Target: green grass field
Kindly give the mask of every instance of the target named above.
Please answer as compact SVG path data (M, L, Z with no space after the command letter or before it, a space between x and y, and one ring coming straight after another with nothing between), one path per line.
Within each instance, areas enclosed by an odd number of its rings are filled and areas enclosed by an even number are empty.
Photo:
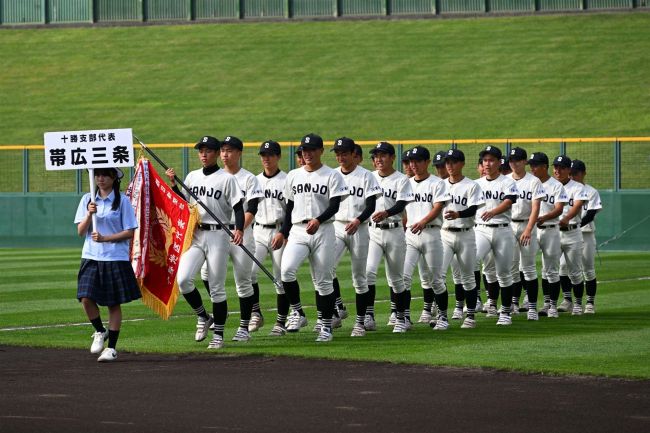
M461 330L455 321L447 332L434 332L426 325L417 325L406 335L394 335L384 324L388 316L388 292L384 279L378 282L378 330L359 340L349 337L353 320L347 319L331 344L316 344L310 327L299 333L279 339L267 336L275 316L271 310L275 305L270 283L263 281L261 301L268 324L247 344L228 342L222 353L208 355L207 342L193 342L195 319L185 301L181 298L171 319L163 322L139 301L124 306L124 322L118 349L132 352L187 353L204 353L208 356L257 354L422 364L435 366L484 367L550 374L583 374L638 378L650 378L647 360L650 356L650 272L647 266L650 254L603 253L597 263L599 282L596 316L574 317L563 313L558 320L542 318L534 324L517 315L511 328L497 328L495 320L479 315L477 329ZM75 296L80 251L76 249L6 250L0 250L3 278L0 285L0 344L58 347L88 348L92 331ZM350 288L349 266L345 258L339 271L344 297L350 312L354 312L354 297ZM303 303L311 323L316 319L311 284L302 283ZM239 311L232 280L228 278L230 310ZM233 314L227 323L226 338L231 338L238 323L238 314ZM422 305L421 299L415 299L412 308L416 320ZM311 282L304 266L299 281ZM415 286L412 296L421 296L420 288ZM20 327L36 327L35 329L7 330ZM103 318L108 319L104 308Z

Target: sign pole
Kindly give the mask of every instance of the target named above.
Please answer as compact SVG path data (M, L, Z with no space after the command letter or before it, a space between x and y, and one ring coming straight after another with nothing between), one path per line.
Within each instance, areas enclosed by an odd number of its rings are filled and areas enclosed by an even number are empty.
M89 167L88 172L89 176L90 196L90 203L96 204L95 203L95 188L94 173L94 169ZM92 213L92 225L91 232L97 231L96 217L96 213Z

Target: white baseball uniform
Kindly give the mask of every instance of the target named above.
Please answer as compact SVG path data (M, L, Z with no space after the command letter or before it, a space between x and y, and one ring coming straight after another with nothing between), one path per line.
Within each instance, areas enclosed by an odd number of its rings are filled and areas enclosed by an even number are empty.
M581 215L579 212L575 217L570 220L568 226L560 228L560 243L563 257L566 267L560 265L560 276L568 275L573 285L579 284L584 281L582 261L583 239L582 231L580 229ZM562 217L568 213L576 200L580 200L584 202L588 202L589 198L585 191L584 185L571 179L563 186L569 199L568 205L564 207Z
M334 224L336 239L334 254L335 258L335 265L332 270L332 277L336 277L336 268L346 248L350 253L352 280L356 294L362 294L368 292L368 285L366 275L366 269L369 245L369 232L368 225L362 221L357 230L352 236L345 232L345 228L349 222L357 218L366 208L366 200L371 197L381 195L382 191L377 181L370 171L359 165L351 173L344 173L339 166L336 170L342 175L349 190L349 197L341 203L339 210L336 214Z
M287 176L284 193L286 199L294 202L294 206L291 216L292 225L288 241L282 256L281 271L281 278L283 282L295 282L298 268L306 258L310 259L312 278L316 289L322 297L333 293L332 278L332 269L334 265L335 232L331 219L321 223L317 231L312 235L308 234L306 230L307 223L312 219L319 217L328 207L330 199L334 197L340 197L344 201L349 195L349 191L341 174L328 166L324 165L317 170L309 172L303 166L291 171Z
M559 225L559 216L548 220L538 227L537 238L539 246L542 252L542 279L546 280L550 283L556 283L560 281L559 274L559 266L561 253ZM545 191L545 195L540 204L540 217L549 213L554 210L556 203L564 203L565 207L569 200L563 185L553 177L549 177L542 185Z
M596 242L595 235L595 225L593 221L581 228L583 239L582 262L585 281L593 280L596 278L595 267ZM583 187L588 201L583 204L580 216L581 218L586 214L588 210L597 210L602 209L602 205L599 193L596 189L586 183ZM566 260L561 260L560 271L560 275L566 275Z
M389 285L396 294L404 291L403 269L406 250L405 235L403 228L401 214L390 216L379 223L370 223L370 243L366 269L368 285L376 285L378 267L382 256L384 255L386 276ZM408 177L397 171L385 177L380 175L378 171L374 171L373 175L382 189L382 194L377 201L375 213L390 209L399 201L412 202L414 197Z
M230 237L206 211L200 205L198 208L201 221L201 225L196 229L190 248L181 256L177 275L177 279L181 293L186 294L191 292L195 289L194 282L194 276L205 262L207 271L206 279L209 283L211 299L213 303L219 303L226 300L225 284ZM202 168L189 173L184 182L193 193L223 222L229 221L234 218L233 207L244 198L240 188L235 177L219 167L216 172L205 175ZM190 204L196 204L195 200L184 190L183 195Z

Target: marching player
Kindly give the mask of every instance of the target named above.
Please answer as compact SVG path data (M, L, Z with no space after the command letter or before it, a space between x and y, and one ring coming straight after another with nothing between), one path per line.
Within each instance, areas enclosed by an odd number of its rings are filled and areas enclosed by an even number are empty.
M203 167L188 174L184 182L201 201L224 223L230 221L234 212L235 224L232 240L219 223L212 218L203 207L198 207L201 223L197 226L190 248L181 256L177 274L180 291L198 316L197 328L195 340L200 342L206 338L209 327L214 323L214 335L208 346L209 350L223 348L223 335L227 314L227 306L225 286L229 244L240 245L243 241L244 220L243 195L235 177L220 168L217 164L221 144L215 137L205 136L194 146L198 151L199 159ZM207 278L209 284L213 310L213 316L209 316L203 306L200 294L194 284L194 276L205 262L207 266ZM166 172L173 190L192 204L196 204L194 198L181 192L175 182L175 171L170 167Z
M401 162L402 160L402 171L407 177L411 178L414 174L411 168L409 163L410 159L410 150L407 150L402 153Z
M581 216L581 229L584 241L582 259L586 287L587 301L584 311L585 314L595 314L595 299L597 287L595 268L596 241L595 236L595 225L593 221L596 215L602 208L600 196L597 190L583 181L587 174L584 162L579 160L573 160L571 168L571 176L573 180L584 185L585 191L588 197L588 203L583 204Z
M380 260L384 255L387 281L395 299L396 309L394 333L405 333L411 324L406 309L409 302L408 296L410 293L404 289L403 271L406 248L405 237L400 214L404 211L405 206L414 198L409 182L408 177L394 169L395 151L393 145L387 142L380 142L370 151L377 169L372 173L382 189L382 195L377 202L376 211L371 217L370 230L370 244L366 271L370 294L370 298L365 323L366 329L375 329L374 312L374 304L376 289L377 272Z
M410 292L413 273L417 264L420 262L420 273L426 272L431 278L423 288L424 308L418 323L429 323L433 318L431 312L435 297L448 297L442 270L442 246L440 234L440 229L442 225L442 209L449 198L446 194L445 185L439 177L429 174L428 169L431 161L429 152L425 147L417 146L410 150L409 164L414 175L409 181L414 194L414 200L406 205L407 225L406 236L406 250L404 266L404 287ZM424 260L424 265L419 261Z
M336 170L342 175L349 190L349 197L341 203L339 210L336 214L334 224L336 239L334 254L335 258L335 265L331 272L336 282L336 268L346 248L350 253L352 280L356 295L356 306L357 314L351 337L363 337L366 331L364 325L369 295L366 270L369 242L369 234L367 220L375 210L377 197L383 192L372 173L358 164L357 151L361 149L351 138L341 137L335 141L333 149L339 166Z
M464 176L462 171L465 164L465 156L463 152L457 149L449 149L446 155L445 163L449 176L444 181L450 199L444 211L444 220L441 233L443 249L443 279L447 278L446 273L453 258L457 260L466 300L467 308L467 314L461 328L467 329L476 327L475 314L478 294L474 275L474 271L477 261L476 238L474 230L474 220L477 210L485 204L480 186L474 181ZM430 323L435 329L444 330L448 328L447 311L449 298L441 297L438 301L438 317L435 323Z
M528 158L526 150L519 147L511 148L509 162L513 172L507 176L515 181L519 194L518 199L512 206L512 228L516 241L514 245L514 258L511 272L515 287L512 303L512 313L517 314L519 307L519 300L523 286L528 297L533 299L536 305L538 294L538 278L536 270L536 255L538 250L537 233L536 225L539 214L541 200L546 196L540 180L525 170ZM538 314L536 308L531 310L529 302L527 316L528 320L538 320ZM523 280L520 276L520 271L523 275Z
M335 306L331 272L334 265L335 230L331 223L342 201L350 194L341 174L323 164L321 160L323 152L323 142L320 136L313 134L308 134L301 139L301 149L305 165L289 173L285 184L286 212L282 228L274 237L273 248L278 249L288 239L282 258L281 275L284 289L293 311L289 319L287 330L295 333L308 324L300 300L300 291L296 276L298 268L305 259L309 258L313 283L318 292L317 301L318 310L322 312L322 325L316 341L325 342L332 340L332 318Z
M544 307L539 311L539 315L554 318L558 318L557 303L560 291L560 283L559 270L561 251L560 243L559 218L565 205L569 200L562 184L548 174L549 160L546 154L539 152L533 153L528 161L532 174L540 180L545 191L545 195L540 204L540 214L537 220L537 240L542 253L542 290L544 298ZM536 309L536 299L528 295L529 310Z
M560 266L560 278L564 299L558 308L560 312L570 311L575 315L582 315L582 298L584 290L584 279L582 263L583 237L580 228L580 215L583 205L588 203L588 197L585 192L583 185L570 178L571 159L565 155L558 155L553 162L555 179L562 183L569 199L569 205L565 207L559 221L560 231L560 241L563 257L566 263L565 273ZM571 286L573 286L576 302L574 306L571 299Z
M502 155L500 149L494 146L487 146L479 155L483 162L485 176L476 181L484 192L485 206L476 213L476 230L477 258L484 259L484 268L488 285L488 315L496 314L496 304L501 289L502 310L496 325L508 326L512 323L510 313L512 301L512 288L513 282L511 272L515 239L510 225L511 219L511 207L517 200L518 192L516 184L512 179L500 174L501 159ZM492 252L491 260L485 260L488 252Z

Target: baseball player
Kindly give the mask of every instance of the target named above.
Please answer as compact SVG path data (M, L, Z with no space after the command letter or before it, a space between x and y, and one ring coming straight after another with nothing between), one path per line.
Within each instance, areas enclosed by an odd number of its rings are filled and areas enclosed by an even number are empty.
M411 290L412 275L417 264L424 258L424 266L420 266L420 270L431 276L428 282L429 289L423 284L424 307L418 323L429 323L433 318L431 312L435 297L448 297L442 270L442 246L440 232L442 224L442 210L449 198L446 193L445 184L439 177L430 174L428 170L431 160L429 151L425 147L417 146L410 150L409 164L414 175L409 181L414 194L414 200L408 203L405 209L407 218L406 243L406 250L404 266L404 285L407 291Z
M463 168L465 164L465 156L463 152L457 149L449 149L446 154L445 165L449 176L444 180L449 199L444 211L444 221L442 226L441 235L443 250L443 279L446 279L446 275L453 258L457 260L467 305L467 315L461 327L465 329L476 327L475 314L478 294L474 274L477 259L476 238L474 231L474 220L477 210L485 204L482 192L479 184L463 175ZM438 307L438 317L436 321L429 323L434 326L434 330L445 330L449 327L447 318L448 298L441 297L436 299Z
M569 200L562 184L548 174L549 160L546 154L539 152L532 154L528 162L531 169L531 173L541 181L545 192L545 196L540 203L540 214L537 220L537 240L542 253L542 290L544 298L544 307L539 311L539 315L554 318L558 317L557 305L560 289L559 267L561 254L559 224L559 217L562 213L565 205ZM528 295L529 309L536 309L536 298Z
M584 279L582 263L583 237L580 228L580 216L583 205L588 204L588 198L583 185L570 178L571 159L565 155L558 155L553 162L555 179L562 183L569 199L568 206L565 206L559 221L560 231L560 241L563 257L566 263L566 269L560 268L560 277L564 298L557 310L561 312L571 311L573 315L582 315L582 298L584 290ZM576 302L574 306L571 299L571 286L573 286Z
M533 299L534 309L528 301L527 320L538 320L538 314L536 308L536 300L538 296L538 278L536 270L536 256L538 249L536 226L540 208L541 200L545 198L546 193L540 180L525 170L528 158L526 150L519 147L513 147L510 152L509 164L513 172L507 176L515 181L519 194L518 199L512 206L511 212L512 218L512 228L516 241L514 245L514 257L511 272L515 287L512 303L512 311L515 315L519 308L519 300L523 286L529 299ZM523 280L520 275L520 271L523 275Z
M588 197L588 202L583 204L581 215L581 228L584 242L583 247L582 261L586 287L587 301L584 311L585 314L595 314L595 299L597 287L595 268L596 241L595 236L595 225L593 221L596 215L602 208L601 200L598 191L590 185L584 183L584 179L586 176L586 166L583 161L577 160L573 160L571 170L571 179L584 185L584 189Z
M500 174L501 159L502 155L500 149L490 145L478 154L483 161L485 176L477 180L484 194L485 206L478 210L476 217L476 230L477 258L484 260L484 270L488 284L488 314L495 314L500 288L502 306L497 325L508 326L512 323L510 312L512 301L512 288L513 282L511 272L515 239L510 225L511 221L511 206L517 201L518 191L515 182L510 178ZM486 261L487 253L492 251L492 257Z
M377 269L383 255L385 259L386 276L391 292L395 293L396 315L394 333L405 333L410 326L410 321L407 317L408 294L404 286L403 271L406 249L405 236L400 215L404 210L407 204L414 199L408 177L394 169L395 153L394 146L387 142L380 142L370 151L377 169L372 173L382 189L382 195L376 203L376 212L371 216L370 231L370 243L366 270L369 289L371 294L364 326L368 329L375 329L374 312L374 303L376 291Z
M499 168L500 173L506 176L512 173L513 171L509 163L509 159L504 157L503 156L500 160L500 170Z
M227 314L227 306L225 286L229 244L239 245L243 242L244 232L244 222L243 195L235 177L218 167L217 162L221 143L215 137L205 136L195 145L202 168L189 173L184 182L201 201L223 222L230 221L234 212L235 222L232 240L219 223L208 214L202 206L198 208L201 221L194 234L191 245L180 259L177 276L180 291L198 316L197 328L195 340L200 342L206 338L209 327L214 323L214 335L208 346L209 350L223 348L223 335ZM208 315L204 308L200 294L194 284L193 278L205 261L207 265L207 272L213 309L213 316ZM175 171L170 167L166 172L174 191L185 198L190 204L196 204L194 198L181 192L175 182Z
M336 280L336 268L346 248L350 252L352 280L356 295L356 320L352 330L351 337L361 337L365 335L364 321L369 300L369 292L366 274L366 268L369 244L369 235L368 226L366 222L375 210L377 197L383 192L372 173L359 165L359 160L356 155L361 149L352 139L343 136L335 141L333 148L339 166L336 170L342 175L349 190L349 197L341 203L339 210L336 214L334 224L336 239L334 254L335 258L335 265L332 270L332 276Z
M332 340L332 318L335 307L335 300L332 284L332 270L334 263L335 231L331 223L334 216L338 211L341 201L349 196L349 191L341 174L322 163L323 143L321 136L309 134L301 139L301 149L305 165L289 173L285 184L286 212L282 228L274 237L274 248L278 248L288 238L282 258L281 273L283 287L293 310L287 328L288 332L296 332L308 324L300 300L300 292L296 275L298 268L305 259L309 258L313 283L318 292L317 307L322 313L322 325L316 341L327 342Z
M402 171L406 176L410 178L414 176L414 174L411 168L409 163L410 159L410 150L407 150L402 153L401 162L402 160Z

